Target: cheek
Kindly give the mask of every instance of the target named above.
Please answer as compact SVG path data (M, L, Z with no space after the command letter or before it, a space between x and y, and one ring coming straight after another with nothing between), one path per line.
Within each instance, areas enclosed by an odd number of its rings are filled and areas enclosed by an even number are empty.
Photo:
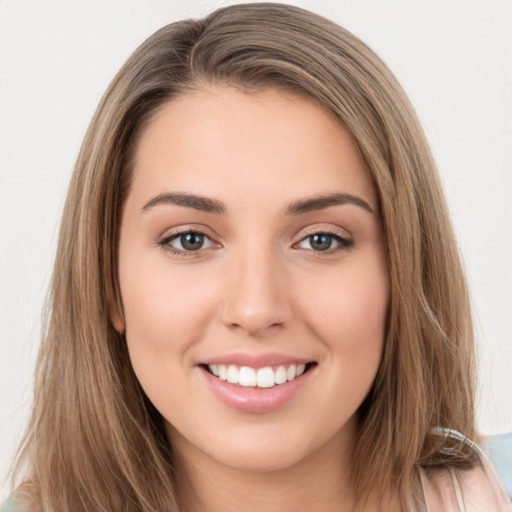
M301 305L301 313L307 324L308 329L324 346L320 367L325 369L320 375L323 393L314 395L315 416L323 418L322 422L327 433L331 435L354 416L369 392L377 374L381 360L386 330L389 289L387 270L384 265L377 264L374 259L361 258L358 264L342 266L335 272L328 272L324 275L316 274L315 279L299 292L303 299Z
M372 367L379 364L385 335L389 297L389 289L387 271L383 265L373 263L365 265L363 261L357 268L352 267L346 272L339 272L336 276L331 275L323 282L315 282L316 293L301 294L310 298L303 305L304 316L308 319L311 328L316 331L334 356L341 356L346 364L359 364Z
M172 266L163 264L138 266L134 264L125 266L120 277L122 285L121 290L126 326L126 334L134 350L144 351L149 355L157 356L172 352L180 352L200 340L212 316L215 305L213 298L214 293L212 289L213 283L203 282L198 275L193 276L186 272L171 272Z
M195 279L183 272L170 271L170 265L164 263L137 265L135 261L126 262L120 273L121 289L126 329L126 338L129 354L133 369L143 389L154 405L165 417L172 418L176 415L185 414L187 400L191 392L186 379L188 370L194 366L190 364L189 349L202 340L213 315L215 302L212 298L213 294L212 285L201 285L201 279Z

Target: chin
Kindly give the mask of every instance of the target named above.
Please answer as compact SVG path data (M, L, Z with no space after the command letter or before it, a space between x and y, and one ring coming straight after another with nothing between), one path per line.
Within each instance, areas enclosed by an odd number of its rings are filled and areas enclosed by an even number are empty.
M321 445L320 436L314 437L314 446L310 437L299 431L289 432L290 429L275 425L274 428L254 428L254 426L231 431L229 436L212 446L205 447L207 454L221 464L237 470L262 473L284 470L298 465L310 457Z
M252 449L248 447L244 447L240 449L235 448L232 452L213 455L219 463L238 471L258 473L270 473L285 470L297 465L303 460L305 454L300 453L296 450L290 450L282 449L278 451L270 448L266 449L255 447Z

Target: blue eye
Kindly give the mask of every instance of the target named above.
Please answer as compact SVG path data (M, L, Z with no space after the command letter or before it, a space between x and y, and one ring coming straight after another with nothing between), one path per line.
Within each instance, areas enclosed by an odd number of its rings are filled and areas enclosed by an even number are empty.
M304 249L312 250L318 252L347 248L353 245L353 241L344 238L336 234L324 233L316 233L311 235L310 235L300 241L299 246Z
M333 238L326 234L315 234L308 237L311 248L318 251L324 251L331 248L333 240Z

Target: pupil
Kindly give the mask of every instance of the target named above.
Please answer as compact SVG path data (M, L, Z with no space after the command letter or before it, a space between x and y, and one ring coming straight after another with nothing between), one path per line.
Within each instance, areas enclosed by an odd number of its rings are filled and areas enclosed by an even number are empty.
M332 239L331 236L324 234L317 234L311 236L311 245L313 249L320 251L324 251L330 248L332 243Z
M181 243L183 248L187 250L191 250L192 251L200 249L203 245L204 239L203 235L196 233L188 233L181 236Z

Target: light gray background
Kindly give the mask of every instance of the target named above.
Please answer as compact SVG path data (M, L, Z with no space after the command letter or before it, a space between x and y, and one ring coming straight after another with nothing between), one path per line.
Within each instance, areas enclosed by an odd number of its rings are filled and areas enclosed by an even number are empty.
M104 89L129 54L156 29L169 22L186 17L206 15L213 8L233 2L157 0L0 0L0 484L4 479L15 448L21 436L30 407L32 376L39 336L39 316L51 269L59 217L73 163L88 123ZM382 56L404 85L418 111L438 161L471 284L474 301L480 356L479 426L484 434L512 431L512 189L512 0L355 0L307 1L295 0L295 4L332 18L365 40ZM3 485L0 500L6 496L7 487Z

